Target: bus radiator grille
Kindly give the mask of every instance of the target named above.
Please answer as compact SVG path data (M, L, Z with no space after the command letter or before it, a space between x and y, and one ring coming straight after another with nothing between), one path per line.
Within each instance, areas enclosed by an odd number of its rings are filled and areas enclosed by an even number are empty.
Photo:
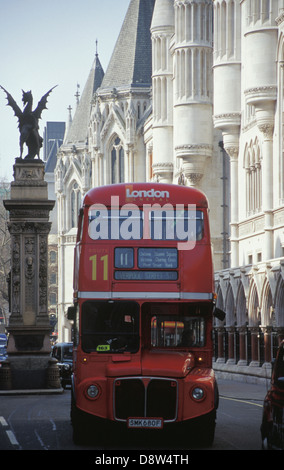
M177 382L174 380L154 378L129 378L125 379L117 379L115 382L114 396L115 412L115 419L125 421L130 417L156 417L163 418L164 421L175 421L177 412Z

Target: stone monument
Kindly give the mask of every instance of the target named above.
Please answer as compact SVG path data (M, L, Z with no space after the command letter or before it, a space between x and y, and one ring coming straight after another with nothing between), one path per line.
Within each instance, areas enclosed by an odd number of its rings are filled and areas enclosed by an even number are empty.
M22 113L11 96L7 93L8 103L13 109L19 121L20 139L20 158L16 158L14 166L14 180L11 184L11 198L4 201L4 205L9 214L8 228L11 236L11 269L9 285L10 297L10 313L9 324L7 329L9 334L7 350L9 367L11 371L11 388L16 389L36 389L54 387L60 387L58 370L50 356L51 349L50 336L51 329L48 312L48 236L51 226L49 219L49 212L53 209L55 201L48 200L48 191L47 184L44 180L44 162L39 159L39 151L42 146L42 139L38 133L38 121L41 111L45 108L47 97L51 90L41 99L36 110L32 112L32 97L31 92L23 93L23 102L27 105ZM26 157L22 158L23 144L28 146L29 153Z

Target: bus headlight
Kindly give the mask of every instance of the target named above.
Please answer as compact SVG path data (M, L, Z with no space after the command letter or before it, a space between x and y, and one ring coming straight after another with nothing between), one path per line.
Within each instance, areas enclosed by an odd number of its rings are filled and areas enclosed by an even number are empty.
M89 386L86 391L87 393L88 398L93 399L99 398L98 397L100 393L100 390L98 386L94 384L93 384Z
M205 396L204 391L201 387L195 387L192 391L191 393L193 398L198 401L202 400L204 397Z

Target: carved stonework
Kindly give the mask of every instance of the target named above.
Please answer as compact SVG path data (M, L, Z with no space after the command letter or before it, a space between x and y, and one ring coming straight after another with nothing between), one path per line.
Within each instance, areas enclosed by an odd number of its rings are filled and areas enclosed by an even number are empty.
M42 200L48 200L48 194L47 183L44 179L44 172L45 164L40 160L25 160L18 158L14 166L14 180L11 184L11 199L18 199L25 200L29 199Z
M252 104L255 103L259 102L265 99L266 100L270 100L272 101L276 100L277 94L277 87L275 86L262 86L258 87L255 87L247 89L246 89L244 93L247 99L247 102Z
M189 158L192 156L208 157L212 156L213 150L213 149L212 145L206 144L186 144L184 145L177 146L175 147L176 157L179 158Z
M11 303L13 307L10 318L10 323L14 321L19 322L21 321L20 308L20 295L21 287L20 266L21 250L20 245L21 247L20 240L20 236L16 235L17 236L11 236L11 249L12 255L11 266L12 264L11 275L12 280L11 287Z
M154 163L152 166L154 177L154 181L158 182L162 181L164 182L167 180L171 181L173 173L173 163L169 162L162 162L160 163Z
M11 199L4 201L5 208L9 211L9 218L8 227L11 237L11 249L12 253L10 281L10 307L11 312L8 329L11 339L8 354L16 354L23 352L33 352L33 345L38 344L39 334L44 339L40 341L43 347L38 349L43 353L50 353L49 333L50 327L48 312L48 235L50 231L49 213L54 206L54 202L44 198L45 192L45 186L42 162L34 161L28 163L16 162L14 170L17 179L11 192ZM21 351L17 349L21 343ZM29 341L24 340L25 334Z
M214 125L216 128L220 128L229 127L229 128L234 127L239 127L241 122L241 114L239 113L222 113L224 114L214 115Z
M191 186L195 186L198 185L201 180L203 176L203 174L201 173L186 173L186 176L188 181Z
M239 148L238 146L226 146L224 147L226 152L229 156L231 160L238 160Z
M26 185L28 185L32 182L37 182L35 183L40 184L43 179L44 173L44 167L40 166L35 168L31 166L30 166L25 163L25 164L19 167L18 165L15 167L14 171L14 175L15 181L19 183L20 182Z
M47 272L48 268L47 263L47 258L46 254L48 249L47 237L41 236L39 240L39 313L47 313L47 276Z
M269 123L261 123L263 124L258 124L258 126L259 130L263 133L265 140L272 140L274 128L274 125Z

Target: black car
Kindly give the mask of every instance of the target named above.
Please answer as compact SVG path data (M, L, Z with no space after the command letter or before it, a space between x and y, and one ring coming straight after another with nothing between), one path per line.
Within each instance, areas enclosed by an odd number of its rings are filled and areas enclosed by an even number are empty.
M262 422L261 427L262 447L265 449L273 449L284 450L284 341L280 344L275 361L273 365L272 371L271 386L264 400Z
M5 334L0 334L0 368L2 364L2 362L6 361L8 357L7 354L7 338Z
M0 348L0 368L2 367L2 363L6 361L8 358L6 351L6 349L2 348Z
M66 388L66 385L71 385L71 379L73 363L73 343L57 343L53 346L52 353L52 357L56 358L58 362L58 366L60 371L61 384L64 389Z

